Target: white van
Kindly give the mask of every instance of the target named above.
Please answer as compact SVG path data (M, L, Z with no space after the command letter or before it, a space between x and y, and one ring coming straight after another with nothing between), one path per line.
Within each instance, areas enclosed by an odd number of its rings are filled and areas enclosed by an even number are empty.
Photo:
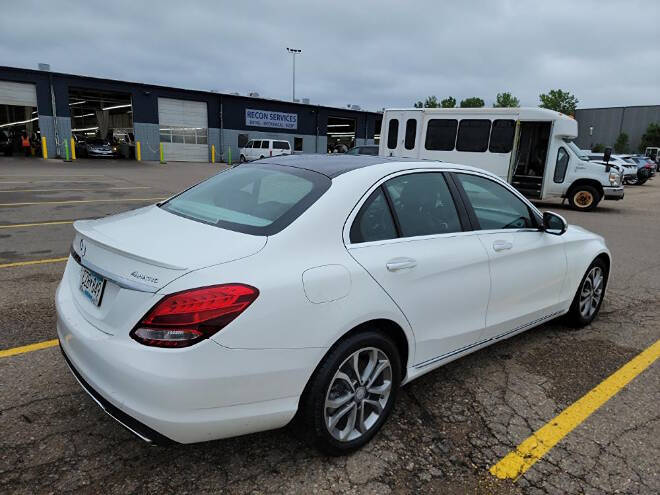
M285 140L261 139L256 139L254 140L249 140L245 147L240 149L240 162L245 162L273 156L286 155L291 155L291 147L289 142Z
M389 109L384 112L379 151L380 155L437 160L469 165L487 170L506 180L528 198L542 200L554 197L566 198L574 209L586 211L593 210L602 199L620 200L624 195L621 170L608 164L589 161L589 157L571 141L577 137L577 122L572 118L554 111L537 108L424 108L420 109Z

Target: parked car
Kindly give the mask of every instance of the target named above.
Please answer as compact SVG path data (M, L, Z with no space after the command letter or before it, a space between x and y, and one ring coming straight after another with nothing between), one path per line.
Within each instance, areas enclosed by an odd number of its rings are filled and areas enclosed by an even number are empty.
M57 332L64 357L84 389L113 417L145 441L193 443L282 427L298 415L301 432L324 451L338 455L360 448L376 434L392 411L400 386L462 356L564 315L572 325L587 326L600 311L610 270L610 254L602 237L570 225L556 213L542 213L513 187L491 173L475 168L447 163L364 156L295 155L268 159L229 169L161 203L102 219L74 222L75 236L62 280L56 292Z
M6 156L11 156L13 153L13 144L8 133L0 128L0 153Z
M352 148L345 153L351 155L366 155L377 156L379 151L379 145L363 145L361 146L357 146Z
M119 156L119 149L117 145L110 142L110 141L99 138L88 138L90 139L82 140L77 143L78 155L82 157L88 157L90 158L95 157L114 158Z
M622 158L622 155L611 155L609 162L608 160L609 165L617 167L622 172L624 184L637 184L637 164L631 160ZM600 163L604 163L604 153L589 153L589 160Z
M633 162L637 165L637 180L629 183L632 185L642 185L649 179L655 176L656 170L656 165L654 161L647 157L639 155L630 155L623 158Z
M288 155L292 154L290 143L285 140L263 139L261 140L250 140L244 147L240 149L240 162L246 162L273 156Z

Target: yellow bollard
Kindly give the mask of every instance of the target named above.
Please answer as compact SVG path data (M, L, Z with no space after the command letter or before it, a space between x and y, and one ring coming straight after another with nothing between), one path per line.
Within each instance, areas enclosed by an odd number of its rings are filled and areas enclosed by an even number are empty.
M140 141L137 141L136 144L136 155L137 161L141 161L141 145Z
M42 152L43 158L45 161L48 157L47 150L47 144L46 137L42 137Z
M159 147L160 149L160 164L165 164L167 163L164 158L164 146L161 142Z
M211 150L211 163L215 163L215 147L216 146L212 145Z
M71 143L71 156L72 160L76 160L76 150L75 141L73 137L70 139Z

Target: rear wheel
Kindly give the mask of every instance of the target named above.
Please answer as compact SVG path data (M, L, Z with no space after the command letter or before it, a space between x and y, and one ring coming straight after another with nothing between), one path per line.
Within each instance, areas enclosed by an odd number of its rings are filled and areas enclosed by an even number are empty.
M582 211L591 211L597 206L601 198L599 193L595 187L588 185L583 185L579 186L575 186L569 191L568 198L571 208Z
M341 455L357 450L371 440L383 425L393 408L401 379L400 358L395 344L386 336L376 331L366 331L351 336L340 342L323 360L308 383L300 405L300 414L308 440L330 455Z
M241 163L245 163L247 161L244 155L242 153L239 158L239 162Z
M603 302L608 275L607 267L604 261L599 258L590 265L585 274L576 293L568 314L568 318L570 323L577 327L582 327L591 323L598 313Z

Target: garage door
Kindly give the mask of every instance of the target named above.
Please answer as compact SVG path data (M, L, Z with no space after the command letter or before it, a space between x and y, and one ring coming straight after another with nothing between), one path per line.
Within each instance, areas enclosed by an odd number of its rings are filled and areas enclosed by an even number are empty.
M34 84L16 83L17 82L0 81L0 104L22 106L36 107L37 105L36 88Z
M160 134L160 139L164 146L165 160L170 161L208 161L208 125L207 106L206 102L201 102L164 98L158 98Z

